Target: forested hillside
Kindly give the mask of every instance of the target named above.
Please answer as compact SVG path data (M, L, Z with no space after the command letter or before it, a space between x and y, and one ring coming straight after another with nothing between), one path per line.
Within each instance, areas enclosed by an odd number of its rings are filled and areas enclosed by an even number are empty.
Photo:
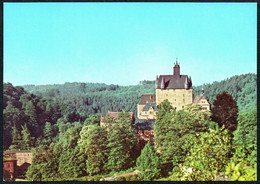
M142 81L137 85L127 86L109 85L98 83L68 83L57 85L41 85L37 86L33 85L29 85L23 86L26 91L45 97L50 97L72 102L78 113L84 116L95 113L106 113L108 110L113 111L119 111L124 109L128 111L136 112L136 106L142 94L149 93L155 93L155 81ZM193 86L194 92L194 97L201 93L201 89L204 88L204 95L212 105L217 94L225 91L230 94L237 102L240 111L250 111L256 108L256 102L257 98L256 93L256 74L245 74L243 75L237 75L219 82L214 82L210 84L206 84L199 86Z
M214 82L211 84L206 84L199 86L194 86L194 96L195 96L201 92L199 91L203 88L205 92L204 95L209 101L212 105L215 99L217 94L221 93L225 91L233 96L232 97L237 101L237 106L238 104L239 111L251 111L256 108L257 102L257 78L256 74L249 73L249 74L240 75L236 75L226 79L219 82Z
M120 111L125 110L130 111L136 113L137 104L140 99L141 95L147 93L155 93L155 87L154 81L142 81L138 85L126 86L110 85L95 83L66 83L62 85L38 85L40 86L29 85L23 86L25 90L31 93L44 97L49 97L60 100L65 101L71 102L79 114L83 116L87 116L91 114L104 113L108 111Z
M256 74L246 74L232 77L219 82L194 87L194 96L199 94L202 87L211 104L220 104L213 107L211 112L201 112L201 106L195 106L187 105L183 110L174 111L167 100L160 104L155 125L154 134L155 148L148 143L141 153L135 146L136 133L133 129L128 113L123 110L136 112L136 107L141 95L145 93L155 93L154 81L141 81L138 85L126 86L86 83L66 83L62 85L43 85L39 86L29 85L22 87L14 86L10 83L4 83L3 98L3 149L26 150L35 149L33 161L26 174L27 179L39 181L44 180L64 180L82 177L85 182L88 177L100 177L95 180L112 175L116 172L129 172L136 168L141 171L141 175L132 180L153 180L157 179L175 181L183 180L188 181L213 181L220 180L221 173L225 173L233 181L256 180ZM99 126L101 112L105 114L108 110L113 111L124 111L119 113L117 120L107 117L104 122L111 128ZM191 175L187 175L185 168L195 168ZM162 151L159 155L156 150L160 149ZM240 111L238 112L236 101ZM145 163L151 163L148 167ZM213 139L215 144L210 143Z

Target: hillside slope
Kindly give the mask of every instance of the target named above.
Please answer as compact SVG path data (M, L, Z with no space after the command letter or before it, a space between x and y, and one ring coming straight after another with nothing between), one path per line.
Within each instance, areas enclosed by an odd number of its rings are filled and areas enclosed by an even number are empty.
M45 97L50 97L72 102L79 113L87 114L98 113L104 113L108 111L119 111L124 109L130 111L136 112L136 106L142 94L149 93L155 93L155 81L142 81L137 85L127 86L109 85L98 83L68 83L56 85L27 85L23 86L26 91ZM250 111L256 108L257 95L256 94L256 81L257 79L256 74L248 73L250 74L237 75L218 82L216 81L212 83L198 86L193 86L195 98L200 92L203 87L204 91L204 95L212 105L217 94L226 91L233 96L236 100L240 111Z

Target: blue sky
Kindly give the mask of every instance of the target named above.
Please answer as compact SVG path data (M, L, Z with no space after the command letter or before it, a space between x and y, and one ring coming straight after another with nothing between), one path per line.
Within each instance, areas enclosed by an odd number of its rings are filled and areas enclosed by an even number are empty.
M174 62L177 56L181 69L181 74L186 74L192 77L193 85L198 85L219 81L231 76L248 73L256 73L257 39L257 3L251 3L4 3L4 82L10 82L14 85L36 84L61 84L65 82L93 82L124 85L134 85L143 80L155 80L156 75L163 75L172 74Z

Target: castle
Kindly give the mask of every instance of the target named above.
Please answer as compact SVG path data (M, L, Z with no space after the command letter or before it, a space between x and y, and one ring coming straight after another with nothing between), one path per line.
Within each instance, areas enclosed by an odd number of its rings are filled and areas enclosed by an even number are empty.
M156 76L155 86L156 94L143 94L137 106L137 117L134 121L133 113L129 113L130 117L133 119L135 127L135 131L137 132L138 136L137 140L137 144L140 149L145 145L148 140L153 144L153 135L154 137L153 126L156 118L156 114L158 111L158 105L166 99L170 102L172 106L176 111L184 109L185 105L190 104L194 104L202 106L202 111L210 110L210 105L206 98L203 96L204 91L202 89L202 94L197 96L193 101L193 92L191 76L185 75L180 75L180 66L177 60L173 68L173 75L164 75ZM117 112L108 112L107 116L108 115L114 118L117 116ZM103 125L103 121L106 115L101 115L101 126Z
M198 96L193 100L193 92L191 76L185 75L180 75L180 66L177 60L173 68L173 75L161 75L156 77L155 85L156 91L156 95L152 94L143 94L137 106L137 119L156 119L156 114L158 110L158 105L166 99L170 102L174 109L179 110L184 109L185 105L190 104L194 104L201 105L203 110L210 110L210 105L207 100L203 95L204 91L202 89L202 94Z

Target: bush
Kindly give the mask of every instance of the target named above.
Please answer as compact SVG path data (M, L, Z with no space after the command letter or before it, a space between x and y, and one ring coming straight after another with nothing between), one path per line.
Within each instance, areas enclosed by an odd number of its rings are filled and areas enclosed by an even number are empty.
M131 176L126 176L125 179L125 181L131 181Z
M130 176L130 181L139 181L139 179L138 175L134 175Z
M100 180L102 177L98 175L95 175L93 178L94 181L100 181Z
M253 165L255 166L250 166L250 165L244 162L239 162L237 165L235 162L230 162L226 168L226 173L224 173L228 176L231 176L230 181L256 181L257 179L257 164Z

